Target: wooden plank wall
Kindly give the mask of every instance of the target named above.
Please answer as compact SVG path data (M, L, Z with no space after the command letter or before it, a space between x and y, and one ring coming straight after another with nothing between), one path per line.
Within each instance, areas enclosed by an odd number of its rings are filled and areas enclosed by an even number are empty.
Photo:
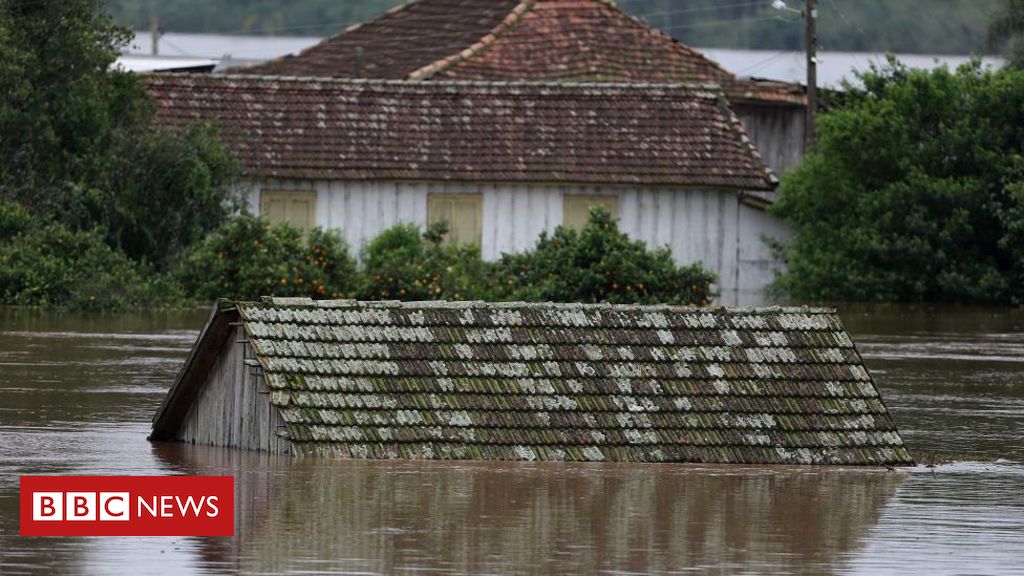
M427 221L427 198L430 193L462 193L481 194L483 199L482 256L488 260L498 259L503 252L513 253L533 248L541 231L551 231L563 222L564 197L568 195L615 196L618 200L618 218L623 232L654 247L669 246L677 263L686 264L699 262L719 276L720 305L756 305L763 302L762 289L783 265L762 242L762 235L784 240L789 234L782 222L769 214L750 215L745 213L756 209L741 204L736 193L717 190L692 190L667 187L521 184L490 184L281 180L258 183L252 191L250 199L254 210L258 210L260 189L317 191L317 225L340 231L356 255L363 245L384 229L401 222L410 222L425 228Z
M178 431L176 439L188 443L232 447L286 454L290 453L289 442L276 434L284 427L279 411L269 403L269 392L259 367L255 366L251 347L244 339L244 333L240 327L235 327L217 353L217 358Z
M733 109L742 122L749 137L759 152L762 158L779 176L794 169L800 162L805 152L805 107L768 104L764 105L748 103L733 103Z

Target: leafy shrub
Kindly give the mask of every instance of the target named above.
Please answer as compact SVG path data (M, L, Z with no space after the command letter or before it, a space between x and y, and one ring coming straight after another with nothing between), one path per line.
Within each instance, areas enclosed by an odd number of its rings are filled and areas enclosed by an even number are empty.
M580 232L561 226L552 234L543 233L534 249L520 254L505 254L496 266L494 291L502 299L532 301L691 304L706 305L713 296L711 286L716 277L698 264L678 266L667 248L650 249L641 241L633 241L620 231L611 215L603 208L595 207L590 210L589 221Z
M781 250L789 269L772 288L798 300L929 301L988 303L1024 303L1024 155L1024 71L986 72L976 63L953 72L941 68L934 71L909 70L892 61L888 67L871 71L862 77L864 87L848 87L842 107L821 117L816 153L806 157L798 169L784 178L776 210L796 231L795 239Z
M363 252L363 268L358 293L359 299L372 300L392 299L409 301L426 300L470 300L487 298L488 266L482 259L477 246L444 244L443 240L448 231L447 225L440 223L432 226L424 233L414 224L399 224L382 232L366 246Z
M355 264L343 240L334 232L325 232L318 228L310 231L307 240L298 228L285 224L271 225L267 220L243 214L237 217L188 251L179 263L175 274L189 296L209 300L225 297L250 300L263 296L306 296L314 298L339 298L349 296L354 286Z
M105 311L167 306L180 301L182 296L174 284L154 274L122 253L107 246L98 231L73 231L57 223L43 224L33 221L25 210L11 203L0 202L0 303L11 305L63 307L79 310Z

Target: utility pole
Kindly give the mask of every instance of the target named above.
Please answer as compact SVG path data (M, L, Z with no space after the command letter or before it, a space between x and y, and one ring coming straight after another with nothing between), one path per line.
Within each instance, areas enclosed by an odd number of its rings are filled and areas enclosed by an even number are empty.
M807 60L806 64L807 76L807 104L805 126L805 153L812 152L816 137L816 114L818 105L817 84L817 44L816 21L817 17L816 0L806 0L806 5L804 13L806 21L806 54Z
M151 46L151 53L154 57L159 54L159 40L161 35L158 18L154 16L150 20Z

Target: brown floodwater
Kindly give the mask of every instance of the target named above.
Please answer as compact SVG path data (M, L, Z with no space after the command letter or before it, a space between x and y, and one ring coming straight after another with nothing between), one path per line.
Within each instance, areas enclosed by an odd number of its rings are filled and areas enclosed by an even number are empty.
M291 460L252 452L146 442L150 419L206 317L206 313L94 316L0 310L0 574L209 573L374 574L378 573L613 574L700 572L728 573L955 574L1011 574L1024 572L1024 311L881 308L844 310L842 314L914 454L956 455L958 463L905 470L737 466ZM233 474L236 478L236 536L232 538L23 538L18 535L18 476L24 474Z

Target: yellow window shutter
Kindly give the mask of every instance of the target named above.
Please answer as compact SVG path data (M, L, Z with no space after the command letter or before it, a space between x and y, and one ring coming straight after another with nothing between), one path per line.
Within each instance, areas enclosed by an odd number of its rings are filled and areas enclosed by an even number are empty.
M316 226L315 208L316 204L316 191L263 190L261 194L261 214L273 223L287 222L299 228L305 232Z
M446 241L458 244L469 244L480 245L482 236L482 194L428 194L428 223L432 225L438 222L447 222L449 226L449 234Z
M263 192L261 200L261 214L272 222L281 222L286 220L286 210L287 200L279 193L271 193Z
M582 195L565 195L563 205L563 225L576 230L582 229L589 219L589 211L592 206L600 206L606 209L611 215L613 219L617 219L618 198L614 196Z
M300 195L293 193L290 202L288 217L288 222L305 231L314 227L314 207L315 201L307 195Z
M451 227L453 223L452 207L453 203L448 195L430 194L428 197L428 224L433 225L440 222L447 222Z

